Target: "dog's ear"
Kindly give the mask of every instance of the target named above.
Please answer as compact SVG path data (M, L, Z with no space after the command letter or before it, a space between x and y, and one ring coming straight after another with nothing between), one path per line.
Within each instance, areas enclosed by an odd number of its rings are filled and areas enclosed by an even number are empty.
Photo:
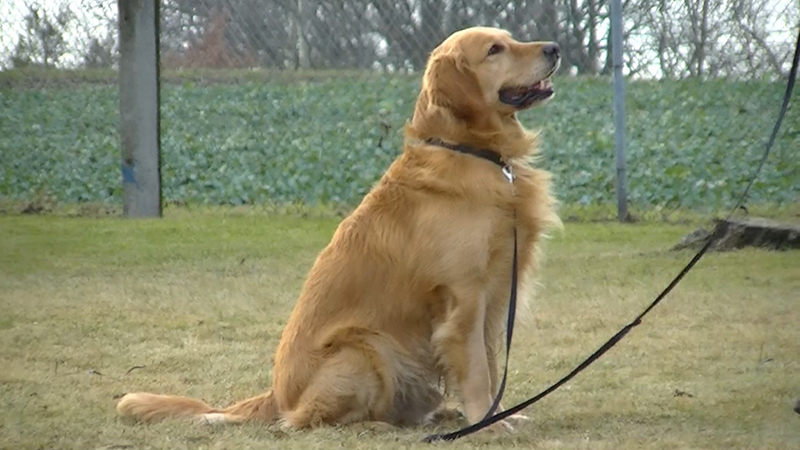
M436 54L432 55L425 72L423 83L423 88L425 96L430 104L448 109L455 118L469 122L474 122L486 109L483 93L476 75L467 65L463 55L456 51L451 51L444 54Z

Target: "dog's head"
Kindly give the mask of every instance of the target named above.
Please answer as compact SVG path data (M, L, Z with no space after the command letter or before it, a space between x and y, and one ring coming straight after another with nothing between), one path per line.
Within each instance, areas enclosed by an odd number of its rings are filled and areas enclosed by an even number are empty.
M472 27L454 33L432 51L422 79L422 87L408 132L411 137L420 138L438 137L464 143L489 146L509 154L525 153L531 139L518 123L515 113L544 103L555 95L549 78L558 69L561 60L558 45L552 42L519 42L506 30L484 27ZM516 147L504 150L497 147Z
M551 42L518 42L505 30L482 27L473 27L454 33L438 46L431 54L423 79L423 90L430 103L450 109L454 116L466 120L495 112L506 115L544 103L555 94L549 77L560 67L559 45Z

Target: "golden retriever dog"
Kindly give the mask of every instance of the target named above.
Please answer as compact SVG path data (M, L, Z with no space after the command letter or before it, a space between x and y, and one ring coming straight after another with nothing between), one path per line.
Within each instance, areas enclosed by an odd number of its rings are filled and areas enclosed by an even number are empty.
M553 94L550 78L560 65L559 46L550 42L519 42L504 30L477 26L454 33L430 53L414 113L405 130L404 149L354 211L340 223L329 244L320 252L302 287L275 354L271 389L259 396L219 409L187 397L129 392L117 403L117 413L149 422L177 416L207 422L245 422L276 423L295 429L325 425L371 422L401 426L419 425L445 410L440 381L452 393L468 423L480 422L490 408L499 383L497 356L502 351L511 284L515 227L518 240L518 264L521 281L533 279L541 240L547 228L560 226L547 172L533 167L537 135L525 129L516 118L517 112L546 102ZM493 152L516 176L511 183L500 165L486 159L447 147L462 146ZM511 426L503 421L494 425L501 430Z

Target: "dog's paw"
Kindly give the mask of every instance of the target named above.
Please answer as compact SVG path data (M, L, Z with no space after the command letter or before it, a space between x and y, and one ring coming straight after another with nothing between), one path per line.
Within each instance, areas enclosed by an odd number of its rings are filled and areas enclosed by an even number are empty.
M277 422L277 429L281 431L281 432L288 432L293 431L297 428L286 419L288 418L282 417Z
M531 419L529 416L521 414L513 414L507 418L507 420L513 422L517 423L526 421L530 421Z
M466 417L456 408L443 407L427 414L423 420L422 424L425 426L432 425L436 425L448 422L461 420Z
M510 433L516 431L514 427L509 422L505 420L501 420L493 424L486 428L486 430L495 433Z

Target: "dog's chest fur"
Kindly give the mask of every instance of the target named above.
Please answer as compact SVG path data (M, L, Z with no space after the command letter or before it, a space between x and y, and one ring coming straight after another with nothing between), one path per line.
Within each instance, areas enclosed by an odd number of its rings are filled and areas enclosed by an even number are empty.
M374 191L376 203L392 211L389 215L406 229L407 263L414 279L421 280L430 288L472 278L485 289L493 302L502 297L507 301L510 284L515 228L517 235L519 272L522 282L532 269L537 245L545 229L557 222L550 193L548 174L521 161L514 163L515 180L510 184L499 167L472 156L451 155L446 152L408 152L396 161Z

